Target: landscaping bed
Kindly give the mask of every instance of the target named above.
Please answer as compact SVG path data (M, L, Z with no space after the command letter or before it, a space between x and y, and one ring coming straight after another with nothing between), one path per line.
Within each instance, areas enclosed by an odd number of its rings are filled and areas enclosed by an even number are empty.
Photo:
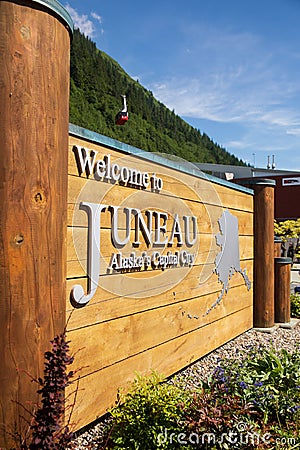
M113 409L109 415L79 435L73 442L75 449L134 449L149 450L153 449L244 448L300 448L299 430L300 420L300 325L292 329L277 328L272 334L250 330L229 342L167 380L163 380L161 374L154 373L147 377L137 376L128 393L120 396L121 403Z

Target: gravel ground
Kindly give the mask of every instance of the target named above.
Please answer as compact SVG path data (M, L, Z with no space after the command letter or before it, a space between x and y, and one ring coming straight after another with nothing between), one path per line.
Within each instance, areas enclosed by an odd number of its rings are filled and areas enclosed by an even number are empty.
M298 343L300 345L300 323L295 328L291 329L278 328L274 332L270 333L263 332L252 329L246 332L225 344L209 354L203 357L193 364L174 376L179 376L181 380L185 380L187 384L192 387L198 387L200 379L205 379L214 369L220 358L228 358L233 357L237 354L237 350L242 351L247 351L250 347L258 345L267 346L271 346L276 349L284 348L288 351L292 351ZM74 442L76 450L83 450L90 449L95 450L101 448L103 429L109 419L104 419L78 436Z

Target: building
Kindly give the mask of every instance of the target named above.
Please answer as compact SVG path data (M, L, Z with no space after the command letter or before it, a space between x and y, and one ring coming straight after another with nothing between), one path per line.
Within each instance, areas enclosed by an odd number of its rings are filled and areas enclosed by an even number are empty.
M244 184L246 179L261 178L268 178L276 181L275 194L275 216L276 220L296 219L300 217L300 172L284 170L257 168L246 166L236 166L228 165L208 164L196 163L196 166L204 172L212 175L238 184L242 180L242 184Z

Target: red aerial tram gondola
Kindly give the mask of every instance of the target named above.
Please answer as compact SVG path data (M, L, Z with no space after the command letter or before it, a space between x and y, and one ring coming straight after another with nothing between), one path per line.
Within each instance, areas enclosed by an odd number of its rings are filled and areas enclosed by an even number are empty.
M118 125L124 125L128 120L128 114L126 101L126 97L125 95L121 95L123 99L123 109L116 115L115 119L115 123Z

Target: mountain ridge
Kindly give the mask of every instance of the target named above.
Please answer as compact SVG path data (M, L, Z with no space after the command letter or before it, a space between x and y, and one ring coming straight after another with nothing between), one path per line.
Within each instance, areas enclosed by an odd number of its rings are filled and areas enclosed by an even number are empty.
M152 92L143 87L139 82L131 78L120 65L120 64L104 52L98 49L91 39L75 28L71 49L70 74L70 122L74 124L120 141L146 151L175 155L191 162L201 162L237 165L246 165L242 160L231 154L218 144L212 141L207 134L193 127L186 122L154 97ZM122 107L121 94L126 94L128 102L129 121L123 126L115 125L115 115Z

